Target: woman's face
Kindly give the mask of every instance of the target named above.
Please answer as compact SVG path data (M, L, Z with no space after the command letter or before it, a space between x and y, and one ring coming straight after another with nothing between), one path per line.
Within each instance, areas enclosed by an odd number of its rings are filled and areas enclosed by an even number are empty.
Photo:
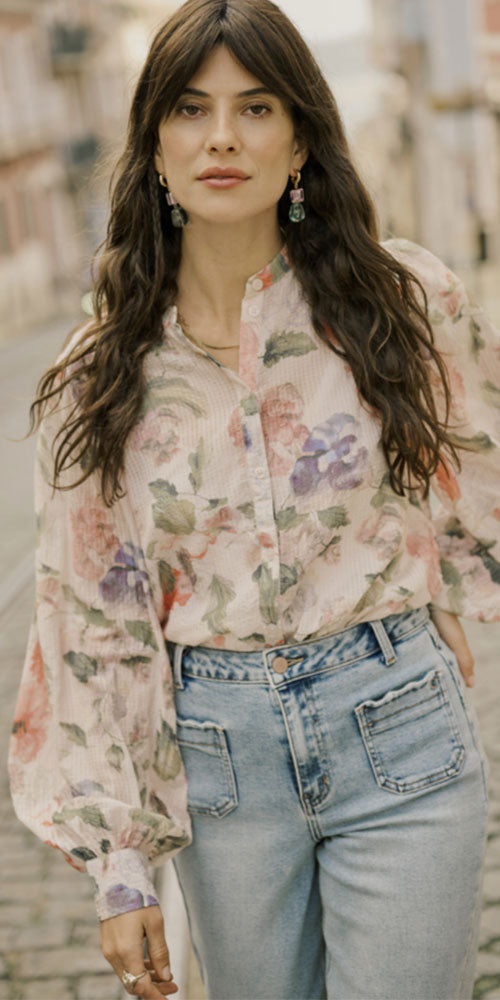
M296 142L291 115L278 97L266 91L261 82L244 68L225 46L219 45L210 54L190 82L188 87L167 119L161 123L158 133L159 142L155 155L155 169L164 176L174 197L186 210L191 221L201 219L211 223L235 223L268 214L275 221L277 204L286 187L289 175L302 167L308 153ZM245 176L237 182L201 179L200 175L215 168L233 168ZM258 88L260 93L247 93Z

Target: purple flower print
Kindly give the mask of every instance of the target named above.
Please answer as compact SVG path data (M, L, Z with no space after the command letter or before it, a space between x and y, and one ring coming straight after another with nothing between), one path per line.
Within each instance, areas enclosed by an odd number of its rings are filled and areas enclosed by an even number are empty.
M146 596L148 592L148 575L144 570L139 568L139 563L144 565L144 555L142 550L131 543L126 541L114 556L115 563L100 582L99 589L102 596L105 600L112 603L119 602L136 601L143 607L146 603Z
M366 448L358 445L355 431L359 433L359 426L353 415L342 413L331 415L326 422L314 428L305 441L302 448L303 453L296 463L289 481L296 495L303 495L316 490L320 485L327 485L340 490L348 490L357 487L363 480L368 464L368 453Z
M116 915L133 910L144 907L144 899L143 895L139 890L130 888L121 883L111 886L106 892L106 901L110 910Z

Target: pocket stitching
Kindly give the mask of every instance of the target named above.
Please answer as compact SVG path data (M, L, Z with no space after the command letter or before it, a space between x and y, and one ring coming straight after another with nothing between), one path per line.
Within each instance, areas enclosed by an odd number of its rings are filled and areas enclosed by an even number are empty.
M393 692L388 692L383 698L376 701L369 699L354 708L361 734L377 783L380 787L395 793L402 794L432 785L440 784L459 773L465 759L465 747L463 746L450 701L441 684L441 669L434 668L419 682L410 682L402 687L393 700L387 697ZM409 690L414 690L427 684L429 677L436 678L438 683L435 697L439 700L440 706L445 710L450 732L455 744L450 762L428 775L409 781L396 781L385 774L379 754L372 739L375 734L364 712L367 707L379 707L386 699L388 704ZM384 732L398 727L392 726L377 732ZM432 708L426 715L432 714Z
M188 810L194 812L221 818L225 816L235 808L239 802L233 766L229 750L225 729L216 723L208 721L201 723L196 720L177 718L178 742L180 746L184 745L198 749L202 748L202 752L207 753L212 757L217 757L222 764L225 784L225 797L218 796L218 805L211 806L188 801ZM210 744L198 742L184 738L179 733L183 728L197 732L204 730L212 732L214 736L214 743ZM189 780L188 782L188 800L189 798Z

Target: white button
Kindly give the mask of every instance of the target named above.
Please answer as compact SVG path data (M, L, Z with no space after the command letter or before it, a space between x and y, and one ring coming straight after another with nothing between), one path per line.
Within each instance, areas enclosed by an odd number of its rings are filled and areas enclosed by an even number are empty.
M262 479L266 476L266 472L265 468L261 466L257 466L254 471L257 478Z
M249 306L249 312L250 316L255 317L257 317L260 313L261 309L260 305L256 304L253 304Z
M256 277L252 282L252 287L256 290L261 290L263 287L263 280L258 277Z

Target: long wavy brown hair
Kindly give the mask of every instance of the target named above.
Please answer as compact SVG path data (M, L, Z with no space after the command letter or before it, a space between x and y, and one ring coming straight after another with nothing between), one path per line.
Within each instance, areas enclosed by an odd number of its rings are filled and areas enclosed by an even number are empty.
M445 367L434 344L424 288L408 270L380 245L374 205L352 162L338 106L312 54L291 21L271 0L188 0L164 24L154 38L133 96L125 148L110 179L111 207L106 237L95 253L93 271L95 316L71 349L41 377L30 411L30 433L37 428L45 409L73 379L79 378L75 401L57 435L54 450L54 482L75 465L82 473L68 488L77 485L98 469L103 495L108 505L123 494L120 478L124 468L126 440L140 416L145 386L142 359L162 340L164 311L176 301L182 230L173 228L154 164L159 124L173 109L199 67L216 45L225 44L238 61L289 107L297 134L310 150L301 177L307 196L307 217L298 225L288 221L288 187L277 204L278 220L291 263L309 305L316 334L349 363L361 397L380 418L382 446L388 463L391 488L400 495L415 485L427 494L445 448L459 467L460 462L447 426L451 397ZM440 420L429 380L429 366L434 364L442 381L446 415Z

